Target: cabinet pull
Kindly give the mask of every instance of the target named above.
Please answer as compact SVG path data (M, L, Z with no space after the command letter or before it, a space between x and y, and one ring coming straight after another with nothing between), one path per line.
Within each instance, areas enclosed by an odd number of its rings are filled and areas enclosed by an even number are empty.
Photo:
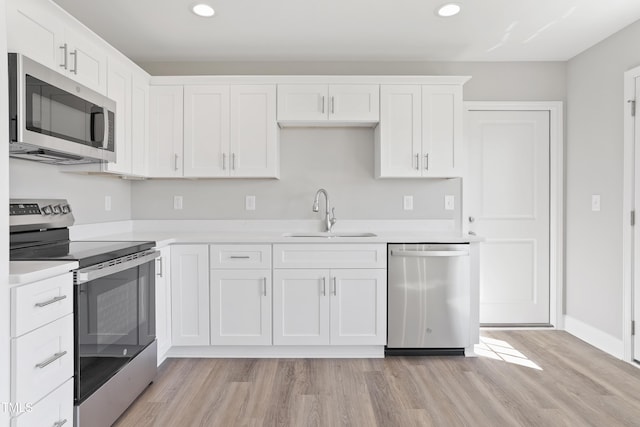
M63 420L58 421L53 424L53 427L61 427L65 424L66 424L68 420L67 419L63 419Z
M228 257L231 259L250 259L250 256L244 256L232 255Z
M62 50L63 58L63 63L59 65L62 67L66 70L68 69L68 52L67 54L68 47L67 43L65 43L59 48Z
M66 299L68 297L65 295L60 295L62 296L57 296L49 300L44 302L40 302L35 304L36 307L44 307L62 300Z
M67 351L64 351L56 353L48 359L35 365L36 368L40 368L41 369L47 366L67 354Z
M337 279L334 275L333 280L333 295L336 296L337 296Z
M322 96L321 99L321 113L324 114L325 112L324 101L325 103L325 96Z
M236 169L236 157L235 153L232 153L231 156L231 169L234 170Z
M161 257L160 256L157 260L159 264L158 272L156 274L157 276L162 277L163 277L163 258Z
M222 170L226 170L226 153L223 153L222 156Z
M77 49L74 49L74 51L68 54L74 57L74 68L69 70L71 72L77 75L78 65L78 60Z
M263 294L266 298L267 294L267 279L265 276L263 279Z
M416 169L418 170L421 168L419 167L420 155L418 154L415 155L416 159Z
M333 95L331 98L331 114L335 114L335 98Z
M427 170L429 169L429 154L427 154L429 153L425 154L425 165L424 169Z
M178 158L179 158L178 154L174 154L174 170L178 171Z
M322 278L323 284L323 296L326 296L326 277L324 277Z

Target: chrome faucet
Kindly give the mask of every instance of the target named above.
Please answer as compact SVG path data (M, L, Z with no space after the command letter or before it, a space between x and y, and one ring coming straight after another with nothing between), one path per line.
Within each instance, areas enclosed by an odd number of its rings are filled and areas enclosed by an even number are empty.
M325 197L326 206L324 222L325 222L325 231L330 233L333 226L337 221L335 217L335 208L331 208L330 207L329 197L327 191L321 187L316 193L315 198L313 204L313 212L319 212L319 197L322 193ZM332 217L330 218L329 214L330 208L331 210Z

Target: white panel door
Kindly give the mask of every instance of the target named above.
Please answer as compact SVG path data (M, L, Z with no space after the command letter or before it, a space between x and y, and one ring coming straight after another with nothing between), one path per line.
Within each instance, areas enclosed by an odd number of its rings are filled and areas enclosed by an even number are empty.
M230 154L230 176L243 177L279 177L278 125L276 119L276 85L232 85L231 90L231 109Z
M149 86L148 77L134 74L132 80L131 119L132 170L132 174L144 176L148 175L149 139Z
M79 31L75 31L68 28L65 31L65 39L68 46L68 68L72 78L82 84L100 93L106 93L107 85L107 50L98 44L97 38L93 39Z
M328 90L328 85L278 85L277 90L277 121L327 121Z
M274 280L273 293L273 345L330 345L329 314L329 271L312 269L275 269L273 273Z
M228 159L229 153L229 85L217 85L215 86L185 86L184 91L184 177L220 177L229 175Z
M272 345L271 310L271 270L250 270L211 270L211 345Z
M328 116L329 120L338 121L377 122L379 119L379 85L329 85L329 95Z
M209 345L210 341L209 324L209 286L208 245L172 245L171 250L171 298L172 316L171 320L172 334L171 340L173 345Z
M164 360L164 356L171 346L171 288L170 275L171 247L167 246L160 249L160 257L156 259L155 274L155 281L156 321L157 355L159 364Z
M384 345L386 341L386 276L387 271L383 269L331 269L330 298L331 345Z
M376 129L377 145L376 149L377 177L422 177L420 166L421 160L421 134L422 130L421 99L421 87L417 85L380 85L380 123Z
M107 85L107 96L116 102L115 137L116 161L107 163L105 169L111 172L126 174L131 174L132 170L131 122L131 98L132 82L131 70L123 64L119 63L114 60L110 60L108 64Z
M182 176L183 166L182 156L183 142L183 86L150 86L149 113L149 177L175 177Z
M422 156L421 163L422 175L426 177L450 177L461 176L463 171L462 128L462 86L456 85L429 85L422 87Z
M486 239L480 246L480 322L484 324L549 324L549 302L550 282L549 259L549 196L549 152L550 140L549 111L470 111L468 115L469 167L468 198L469 230Z
M634 162L635 176L635 196L634 205L636 219L636 223L633 229L633 240L632 244L633 248L633 317L636 327L635 334L633 334L633 357L636 361L640 361L640 321L640 227L637 223L640 212L640 118L640 114L637 109L634 119L634 140L635 158ZM635 79L635 95L636 103L640 105L640 77Z

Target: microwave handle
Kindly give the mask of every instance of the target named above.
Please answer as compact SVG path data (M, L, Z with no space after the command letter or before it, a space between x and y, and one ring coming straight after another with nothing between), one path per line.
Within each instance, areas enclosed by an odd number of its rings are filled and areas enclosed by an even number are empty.
M108 138L109 134L108 132L110 127L109 124L109 119L108 110L106 107L102 107L103 111L104 122L103 139L103 146L102 148L106 150L108 147Z

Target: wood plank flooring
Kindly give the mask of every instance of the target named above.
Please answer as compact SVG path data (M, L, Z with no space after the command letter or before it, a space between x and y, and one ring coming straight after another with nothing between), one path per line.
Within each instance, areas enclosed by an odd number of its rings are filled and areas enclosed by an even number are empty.
M482 331L484 355L476 358L452 357L388 357L384 359L169 359L161 366L156 380L116 423L116 427L171 426L385 426L640 426L640 370L600 351L565 332L550 331Z

